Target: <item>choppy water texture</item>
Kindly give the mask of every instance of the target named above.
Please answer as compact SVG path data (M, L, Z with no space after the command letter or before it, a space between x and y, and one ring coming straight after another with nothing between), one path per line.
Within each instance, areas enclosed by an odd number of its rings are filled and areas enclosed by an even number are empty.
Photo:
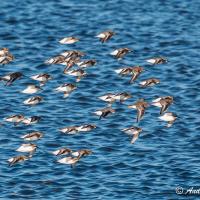
M184 197L176 195L174 188L178 185L185 187L199 185L199 167L200 131L199 110L200 101L199 62L199 38L200 24L199 4L198 0L188 1L175 0L171 1L140 1L124 0L96 1L42 0L38 1L32 0L26 1L9 0L0 2L0 46L9 48L15 57L15 61L1 68L1 75L16 71L20 71L29 76L42 72L49 72L54 79L48 82L41 94L45 98L43 103L31 108L24 106L22 102L31 95L19 94L25 87L27 83L32 83L31 79L26 78L16 81L10 88L0 84L1 93L0 104L1 110L0 115L1 119L12 114L22 113L28 116L38 115L43 117L39 124L31 126L19 126L15 127L10 124L1 126L0 147L0 198L5 199L100 199L180 199ZM46 59L68 49L78 49L87 53L86 58L96 59L99 64L87 70L88 74L78 85L78 89L67 99L63 99L61 94L54 93L53 89L63 83L74 83L74 78L62 74L63 66L55 65L49 66L42 64ZM180 117L171 128L167 129L164 123L158 120L159 109L152 107L148 109L144 118L139 125L144 131L134 145L130 145L130 138L119 130L135 125L136 111L127 109L127 105L143 97L148 101L163 95L173 95L176 101L169 109ZM7 159L16 155L15 149L24 141L19 137L32 130L43 131L45 135L37 144L39 148L31 160L12 167L8 167ZM132 93L133 97L122 105L115 103L116 113L104 120L99 120L92 112L106 105L96 98L107 92L120 92L125 91ZM77 150L85 148L90 149L95 153L82 159L73 170L68 165L56 164L56 158L48 152L64 146ZM130 85L127 77L119 77L113 70L126 65L142 65L147 69L134 84ZM58 129L65 126L78 125L86 123L96 123L98 128L90 132L73 136L61 135ZM108 54L113 50L122 47L128 47L135 50L120 61L117 61ZM117 34L108 43L102 44L94 36L98 33L108 29L114 30ZM160 84L152 88L142 89L138 88L138 82L149 77L155 77L161 80ZM156 56L166 56L169 60L168 64L153 66L148 65L144 60ZM77 44L67 46L57 43L61 38L73 35L81 39ZM191 195L190 199L199 199Z

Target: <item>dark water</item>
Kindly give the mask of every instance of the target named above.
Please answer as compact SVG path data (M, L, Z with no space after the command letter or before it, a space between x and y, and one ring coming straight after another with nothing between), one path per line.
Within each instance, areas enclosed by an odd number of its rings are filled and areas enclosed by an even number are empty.
M199 60L200 5L198 0L188 1L175 0L159 1L150 1L116 0L104 1L74 0L40 1L30 0L24 1L8 0L0 3L0 46L9 48L15 57L15 61L1 68L1 75L16 71L22 71L27 77L42 72L47 72L52 75L54 79L48 82L41 94L44 98L43 103L31 108L24 106L22 102L31 95L19 94L31 80L26 78L17 81L10 88L0 84L1 93L0 104L1 110L0 115L1 119L12 114L22 113L27 116L38 115L43 117L39 124L31 126L21 126L13 127L10 123L1 127L0 146L1 157L0 162L0 199L106 199L159 199L180 199L185 197L175 194L175 188L179 185L186 188L199 185L200 143L200 110L200 83ZM88 74L78 85L78 89L67 99L63 99L61 94L54 93L53 89L63 83L74 83L74 78L62 74L63 66L56 65L48 66L41 64L48 58L68 49L78 49L88 53L86 58L96 59L99 64L87 70ZM175 102L169 109L180 117L171 128L167 129L164 124L158 120L159 109L152 107L148 109L144 118L139 125L144 131L134 145L130 145L130 139L119 130L135 125L136 111L127 109L127 105L143 97L149 102L157 96L174 95ZM31 160L10 168L7 163L7 159L18 154L15 149L23 142L19 137L32 130L43 131L45 135L37 144L39 148ZM96 98L108 92L120 92L125 90L134 96L123 105L115 104L117 112L105 120L99 121L97 117L91 114L97 109L102 108L106 105ZM68 165L56 164L56 159L49 152L64 146L77 150L85 148L91 149L94 153L80 161L73 170ZM114 71L123 65L143 65L147 70L134 85L128 84L128 77L121 78ZM87 123L96 123L98 128L90 132L73 136L61 135L58 129L65 126L78 125ZM94 36L98 33L111 28L118 34L107 43L102 45ZM108 54L113 50L122 47L128 47L135 50L120 61L117 61ZM152 88L142 89L138 88L138 82L149 77L155 77L161 80L160 84ZM150 66L144 61L148 58L161 55L170 59L166 65ZM81 41L71 46L59 45L58 41L62 38L71 35L79 37ZM198 199L198 196L190 196L185 199Z

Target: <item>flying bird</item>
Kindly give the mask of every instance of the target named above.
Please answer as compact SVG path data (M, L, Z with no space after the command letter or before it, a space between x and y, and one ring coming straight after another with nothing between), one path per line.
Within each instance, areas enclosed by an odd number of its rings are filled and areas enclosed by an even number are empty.
M162 108L160 110L160 114L163 114L173 102L173 97L171 96L168 96L164 97L160 97L154 100L153 101L151 105L158 107Z
M132 144L138 139L139 135L142 130L143 129L134 126L133 127L127 128L122 130L122 131L131 136L132 136L131 144Z
M107 31L103 32L97 35L96 37L99 38L102 43L106 42L107 41L114 35L115 35L115 32L111 31Z
M59 92L63 92L64 94L64 98L68 97L71 93L73 91L77 88L74 84L69 84L71 83L65 84L67 83L63 84L55 89L55 91Z
M154 65L159 64L163 64L168 62L168 60L166 58L162 57L156 57L154 58L153 58L146 60L147 62Z
M93 113L97 115L100 116L99 119L104 118L113 113L115 113L115 110L109 107L107 108L106 108L99 110L98 110Z
M177 117L174 113L170 112L166 113L165 113L161 116L158 118L164 121L168 122L167 127L171 127L177 118Z
M138 123L142 118L145 113L146 108L148 107L148 103L143 100L145 99L142 99L138 101L134 104L132 105L127 106L129 107L127 108L132 108L137 110L137 118L136 122Z
M141 87L148 87L153 86L160 83L160 80L155 78L150 78L145 80L144 80L139 83Z
M66 37L62 39L58 42L61 44L71 44L75 43L79 41L79 39L75 37Z
M112 52L111 51L111 55L115 56L114 57L118 59L122 59L126 54L132 51L131 49L127 48L120 48L118 49L117 49Z

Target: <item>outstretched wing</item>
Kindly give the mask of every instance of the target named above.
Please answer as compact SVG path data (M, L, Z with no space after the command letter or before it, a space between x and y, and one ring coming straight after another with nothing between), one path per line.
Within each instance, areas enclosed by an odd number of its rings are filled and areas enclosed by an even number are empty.
M145 108L144 107L140 107L136 110L138 110L137 115L137 122L136 120L137 124L142 118L145 112Z
M134 134L133 139L132 137L131 144L132 144L138 139L139 133L135 133L137 134Z

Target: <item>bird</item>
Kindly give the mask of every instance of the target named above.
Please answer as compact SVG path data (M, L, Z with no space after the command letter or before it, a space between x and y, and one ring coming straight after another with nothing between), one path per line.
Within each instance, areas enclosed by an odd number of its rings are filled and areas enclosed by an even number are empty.
M118 49L117 49L112 52L111 51L111 55L115 56L114 57L118 59L122 59L126 54L132 51L131 49L127 48L120 48Z
M77 65L81 68L86 68L92 66L93 66L97 63L96 60L83 60L85 61L78 62Z
M100 116L99 119L107 117L109 114L115 113L115 110L109 107L99 110L98 110L93 113L97 115Z
M71 44L75 43L79 41L79 39L75 37L66 37L62 39L58 42L61 44Z
M74 65L79 63L81 58L78 56L74 56L72 57L66 58L63 63L59 63L66 66L64 70L65 71L67 71L74 66Z
M92 154L92 151L87 149L82 149L84 150L79 150L71 153L73 157L74 156L79 158L79 159L85 156Z
M45 63L45 64L49 65L54 64L59 64L64 62L66 58L64 57L66 56L61 55L57 55L59 56L56 56L46 60Z
M77 129L79 132L85 132L90 131L96 128L96 125L92 124L86 124L84 125L78 126Z
M82 57L86 54L84 52L77 50L68 50L63 52L59 55L66 57L64 58L77 57Z
M18 79L19 79L24 75L20 72L15 72L11 73L2 77L0 77L0 80L5 81L6 81L6 84L4 85L8 86L12 84L12 83Z
M113 97L116 95L112 93L108 93L104 95L99 97L99 100L100 98L103 102L104 101L108 103L108 107L112 106L112 104L117 100Z
M146 87L153 86L160 83L160 80L155 78L151 78L144 80L139 83L140 86L142 87Z
M80 81L82 77L86 76L86 72L84 70L80 69L74 69L76 70L66 71L65 69L64 74L72 75L70 76L76 76L77 77L76 82L79 82Z
M134 104L133 105L129 105L128 108L132 108L137 110L137 117L136 122L138 123L142 118L144 114L147 107L148 107L148 103L143 100L145 99L141 99Z
M22 92L22 93L27 94L32 94L36 93L40 90L42 90L42 88L33 84L31 84L27 86Z
M77 88L74 84L68 83L64 83L66 84L63 84L55 89L55 91L62 92L64 93L64 98L68 97L72 91L73 91Z
M131 145L132 144L138 139L139 135L142 130L143 129L134 126L133 127L127 128L122 130L122 131L131 136L133 136L131 141Z
M105 31L97 35L96 37L99 38L102 43L106 42L107 41L114 35L115 35L115 32L108 30L110 31Z
M162 108L160 110L160 114L163 114L173 102L173 97L171 96L168 96L164 97L160 97L154 100L153 101L151 105L158 107Z
M134 68L133 66L132 73L133 74L131 78L130 83L134 82L144 70L144 68L140 66L135 66Z
M165 113L161 116L158 118L164 121L168 122L167 127L171 127L177 118L177 117L174 113L170 112L166 112L168 113Z
M3 48L0 49L0 64L4 65L9 63L14 60L14 56L10 53L8 48L3 47Z
M37 116L33 116L28 118L23 119L22 123L26 124L24 125L29 125L37 123L41 120L41 117Z
M2 56L0 56L0 64L3 65L7 64L14 60L14 56L10 54Z
M0 49L0 58L1 56L5 56L9 53L9 49L4 47Z
M41 86L43 86L47 83L46 82L52 79L51 75L50 75L46 73L41 73L43 74L39 74L31 76L30 78L34 80L39 81L40 85Z
M72 166L70 167L74 167L76 163L81 159L77 157L73 158L75 157L66 157L62 158L56 161L59 163L64 164L68 164Z
M114 70L117 74L122 75L122 76L131 74L133 71L133 67L124 67L116 70Z
M162 57L156 57L154 58L153 58L146 60L147 62L154 65L159 64L163 64L168 62L168 60L166 58Z
M32 156L32 154L31 154L27 156L23 155L16 156L9 159L8 158L9 166L13 166L15 164L22 162L26 160L29 160Z
M52 154L56 156L61 155L66 155L71 153L73 151L71 149L67 148L64 147L64 148L59 149L52 152Z
M120 93L115 93L117 94L113 93L108 93L104 95L99 97L99 99L103 100L104 101L109 103L108 105L109 107L113 105L112 104L118 100L121 102L119 103L121 103L128 99L132 97L131 95L126 92L122 92Z
M26 141L34 141L42 138L43 137L43 133L37 131L33 131L33 132L26 134L20 137Z
M126 92L123 92L115 94L113 98L116 100L117 100L121 101L119 102L122 103L126 100L132 97L132 95Z
M78 127L76 126L69 126L71 127L66 127L59 129L59 131L65 134L74 134L78 132Z
M31 105L31 106L35 105L39 103L43 100L43 97L39 96L36 96L29 98L24 101L23 103L26 105Z
M24 120L24 115L19 114L17 115L12 115L8 117L7 117L4 119L5 121L14 123L15 127L17 125Z
M123 76L126 75L132 74L132 76L130 80L130 83L134 82L139 76L143 71L145 71L143 67L139 66L135 66L131 67L126 67L115 70L116 73Z
M22 144L19 148L18 147L16 151L26 153L30 153L31 154L35 151L36 151L37 146L35 144L29 143L24 143L26 144Z

